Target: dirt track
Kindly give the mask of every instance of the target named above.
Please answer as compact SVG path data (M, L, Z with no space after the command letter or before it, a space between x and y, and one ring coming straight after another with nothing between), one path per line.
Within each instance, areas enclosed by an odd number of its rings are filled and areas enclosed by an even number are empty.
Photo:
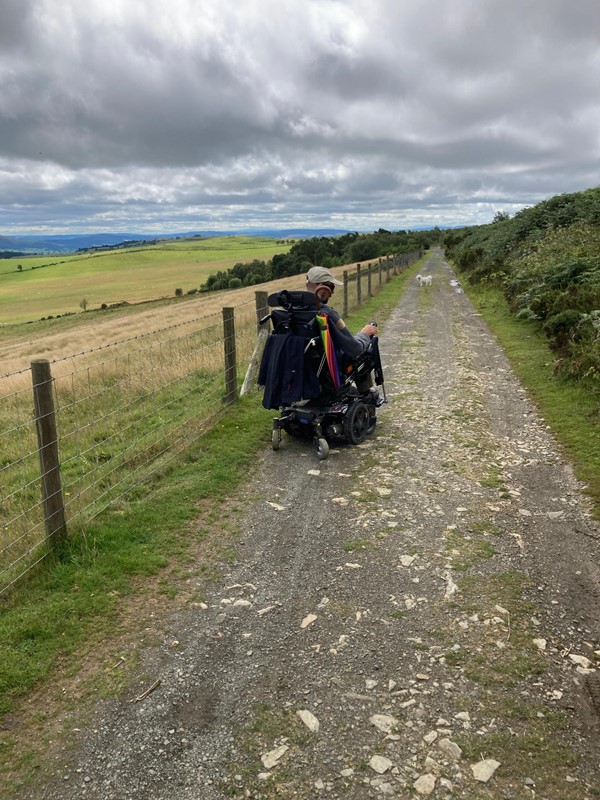
M431 289L410 285L380 338L389 404L381 410L377 432L359 447L341 447L324 462L317 461L309 445L286 439L279 452L266 450L247 489L248 510L235 563L224 567L205 608L196 604L170 621L158 647L147 650L136 681L121 700L102 702L89 726L77 733L77 750L58 754L53 784L22 796L58 800L220 800L225 797L332 798L424 797L581 799L600 793L600 709L596 683L600 664L600 532L590 519L580 489L496 344L464 294L452 287L449 266L434 252L423 270L434 275ZM158 678L162 683L141 702L130 702Z

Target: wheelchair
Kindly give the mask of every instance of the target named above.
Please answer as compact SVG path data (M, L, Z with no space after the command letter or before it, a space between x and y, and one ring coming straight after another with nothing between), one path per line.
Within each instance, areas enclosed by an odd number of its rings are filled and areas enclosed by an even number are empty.
M332 441L339 440L355 445L362 443L376 428L376 409L386 402L383 373L377 337L373 336L367 349L355 359L344 356L336 346L336 326L330 325L327 315L320 312L320 300L312 292L283 290L269 295L267 302L272 311L259 322L271 322L272 330L267 340L260 367L258 382L264 389L262 402L265 408L279 410L280 415L273 419L271 441L273 450L279 450L283 431L292 436L312 441L319 461L327 459Z

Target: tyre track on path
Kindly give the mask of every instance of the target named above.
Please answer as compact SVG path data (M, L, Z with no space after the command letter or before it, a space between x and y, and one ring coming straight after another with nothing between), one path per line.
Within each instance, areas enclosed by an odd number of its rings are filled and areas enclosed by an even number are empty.
M439 253L433 252L423 270L433 275L433 287L408 286L380 341L390 403L382 409L376 433L359 447L340 447L321 463L305 443L286 439L279 452L265 451L247 490L248 509L236 561L226 566L207 600L170 619L159 646L146 650L137 683L120 699L102 702L73 752L58 753L52 783L26 796L49 800L220 800L225 797L296 798L462 797L591 799L600 782L599 722L586 688L587 670L598 668L600 647L599 544L580 488L495 342L465 296L449 284L453 274ZM142 702L132 702L149 676L160 678L161 685Z

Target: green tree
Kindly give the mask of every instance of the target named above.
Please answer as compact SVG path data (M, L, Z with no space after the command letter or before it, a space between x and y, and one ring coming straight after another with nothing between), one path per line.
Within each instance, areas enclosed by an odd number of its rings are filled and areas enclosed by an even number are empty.
M354 261L358 262L378 257L380 254L380 247L377 241L371 237L363 237L350 245L348 253L350 261Z

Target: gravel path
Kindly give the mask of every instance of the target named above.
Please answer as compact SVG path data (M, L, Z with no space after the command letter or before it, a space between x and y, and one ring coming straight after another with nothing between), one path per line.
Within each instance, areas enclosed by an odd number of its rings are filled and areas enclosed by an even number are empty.
M361 446L335 449L326 462L318 462L310 445L286 438L278 452L264 451L247 492L248 505L236 562L225 567L206 604L195 603L171 620L161 644L146 651L135 682L120 700L102 702L74 751L59 754L52 784L25 796L53 800L220 800L227 797L284 798L561 798L596 798L600 789L600 568L600 532L590 518L578 485L487 328L458 287L440 253L433 252L422 271L434 275L432 288L410 285L380 338L389 404L380 411L377 432ZM145 699L130 703L157 679L162 682Z

